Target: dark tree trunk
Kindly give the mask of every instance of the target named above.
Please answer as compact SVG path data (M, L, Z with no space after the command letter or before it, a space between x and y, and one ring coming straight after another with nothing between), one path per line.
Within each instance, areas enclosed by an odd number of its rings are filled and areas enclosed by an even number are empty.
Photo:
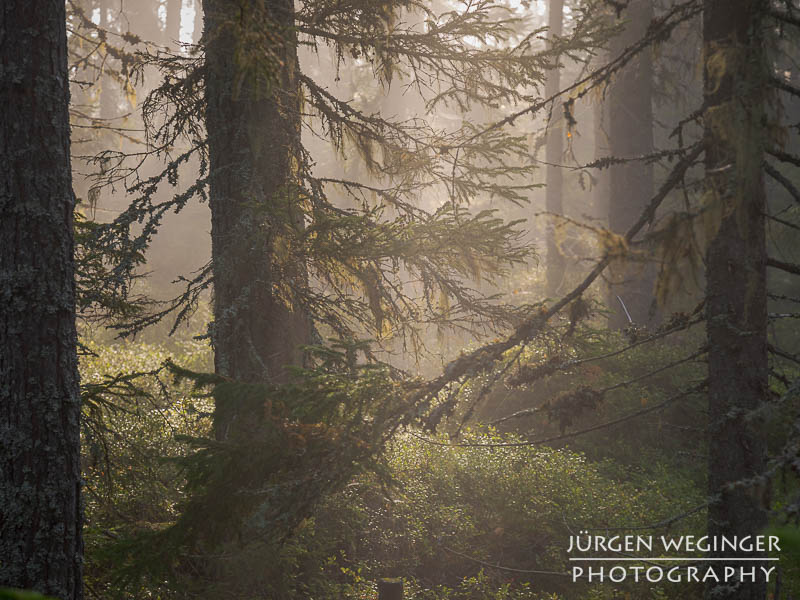
M614 157L629 158L653 153L652 58L648 50L633 59L617 76L608 93L609 154ZM614 264L610 273L609 306L612 311L609 321L610 328L620 328L628 325L628 318L617 297L621 298L635 323L647 325L654 295L656 267L642 256L631 255L625 262ZM625 233L636 220L653 194L653 169L639 160L612 166L609 171L609 191L608 218L610 230L620 235ZM653 16L652 0L632 0L620 16L626 23L621 34L612 39L610 53L614 59L629 46L643 37Z
M77 371L72 220L74 200L71 184L69 141L66 17L64 0L5 0L0 8L0 213L0 585L31 589L66 600L81 599L82 556L79 448L80 397Z
M565 259L559 244L559 231L562 229L555 215L563 215L563 177L562 168L555 166L563 162L563 147L565 133L561 102L556 102L553 107L553 117L549 125L546 144L546 209L551 215L547 229L547 254L546 273L547 293L551 298L557 294L565 275ZM562 35L563 27L563 0L550 0L548 7L548 16L549 38ZM560 72L558 60L554 58L554 68L548 71L545 88L545 97L550 97L560 90Z
M766 143L764 90L768 87L769 67L765 57L762 16L768 6L765 0L704 0L706 179L709 217L707 257L707 331L709 347L709 492L721 498L708 509L709 535L745 536L759 534L766 523L766 488L751 483L728 488L729 484L761 476L765 467L763 434L757 419L744 417L765 399L768 372L766 338L766 296L765 197L762 167ZM763 582L709 587L708 598L759 600L765 598L766 586Z
M294 290L304 285L305 270L292 259L293 233L302 228L296 177L300 130L298 71L292 0L251 1L205 0L207 79L207 124L210 160L210 206L212 214L212 256L214 279L214 310L213 339L216 372L242 382L287 382L289 365L302 365L303 355L300 346L309 342L310 320L297 303ZM218 405L217 435L224 437L231 415L223 418ZM263 54L257 54L251 42L253 35L263 36Z

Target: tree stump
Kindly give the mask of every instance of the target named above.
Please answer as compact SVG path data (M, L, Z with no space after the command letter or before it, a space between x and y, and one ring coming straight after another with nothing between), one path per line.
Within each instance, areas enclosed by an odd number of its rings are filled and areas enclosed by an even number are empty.
M378 581L377 588L378 586L378 600L402 600L403 596L403 583L401 579L397 578L385 578Z

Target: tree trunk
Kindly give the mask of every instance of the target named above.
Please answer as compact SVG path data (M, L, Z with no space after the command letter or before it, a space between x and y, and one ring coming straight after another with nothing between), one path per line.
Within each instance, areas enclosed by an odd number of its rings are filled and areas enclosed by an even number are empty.
M597 91L597 95L591 95L587 97L587 101L592 101L593 147L595 160L610 156L611 151L609 141L609 107L608 98L605 88L601 87ZM592 205L590 215L601 223L608 220L610 194L609 187L609 170L605 168L593 170ZM610 62L611 57L608 50L598 49L598 53L593 62L592 69L597 69ZM610 7L598 8L599 12L596 17L603 26L609 26L612 16Z
M156 0L139 0L135 2L123 2L120 6L120 28L123 32L126 30L140 37L144 40L157 43L163 42L165 36L158 13L160 3Z
M198 44L203 32L203 8L201 0L193 0L194 12L193 26L192 43L194 44Z
M113 119L118 116L119 110L118 104L119 92L115 89L116 85L112 77L106 74L100 74L100 118L106 121ZM99 25L103 30L109 30L111 26L109 18L109 0L100 0L99 7L100 14ZM105 121L104 125L112 125Z
M170 47L179 48L180 40L182 0L168 0L166 10L166 23L165 32L166 42Z
M632 60L617 76L608 92L609 122L609 154L614 157L629 158L653 153L652 58L649 50L645 50ZM634 322L641 325L649 323L656 275L655 266L643 256L629 256L625 262L615 264L611 270L608 303L612 312L608 322L611 328L622 328L630 323L617 295L622 299ZM653 194L653 169L639 160L611 166L609 173L609 202L608 218L610 231L623 235L636 220ZM653 0L632 0L620 17L626 22L622 32L611 41L610 56L616 58L629 46L643 37L653 17Z
M704 54L706 178L707 196L707 290L706 294L709 390L709 494L721 496L709 509L708 521L709 535L743 536L759 534L766 524L766 486L749 484L728 488L729 484L760 476L765 471L763 432L757 419L744 417L765 399L768 373L766 338L766 295L765 196L762 169L767 135L765 124L765 90L768 86L769 66L765 57L762 16L768 6L765 0L704 0ZM766 586L762 581L737 585L711 585L707 591L710 598L759 600L765 598Z
M563 160L564 121L562 115L563 103L559 101L554 103L551 121L548 128L546 147L546 210L550 215L547 230L547 248L546 279L548 296L553 297L557 294L565 275L565 259L559 244L559 233L562 229L555 215L563 215L563 170L558 166ZM549 39L562 35L563 27L563 0L550 0L548 10ZM545 88L545 97L550 97L560 90L560 73L558 58L554 57L554 68L548 71Z
M304 362L300 346L310 339L310 319L298 305L294 291L305 284L305 270L292 259L293 234L302 228L296 173L300 131L300 99L297 78L296 35L291 31L294 19L292 0L239 2L231 0L208 0L204 1L207 68L207 123L210 163L210 205L212 216L212 259L214 279L214 321L212 333L216 372L239 381L283 383L289 379L288 366ZM225 438L228 425L235 417L235 409L218 405L217 435ZM257 53L251 42L254 35L263 36L263 53Z
M0 165L0 380L0 586L31 589L66 600L82 599L82 557L79 443L80 402L76 347L73 242L73 218L74 198L71 185L68 100L66 17L64 0L6 0L0 9Z
M594 160L610 156L608 128L609 128L608 104L605 97L597 100L592 108L593 120L594 150ZM592 175L594 179L593 187L591 216L602 222L606 220L609 213L609 202L610 198L608 169L598 169ZM600 65L608 62L606 54L601 56L607 60L598 61Z

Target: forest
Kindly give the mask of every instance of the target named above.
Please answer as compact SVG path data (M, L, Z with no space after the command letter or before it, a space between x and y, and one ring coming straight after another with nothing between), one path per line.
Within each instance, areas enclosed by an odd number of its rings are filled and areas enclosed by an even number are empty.
M5 0L0 5L0 600L412 600L788 600L800 598L800 1L778 0Z

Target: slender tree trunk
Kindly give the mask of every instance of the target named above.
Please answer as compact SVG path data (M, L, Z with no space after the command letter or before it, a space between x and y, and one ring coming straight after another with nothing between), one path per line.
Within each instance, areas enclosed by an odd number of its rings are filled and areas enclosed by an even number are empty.
M611 152L609 144L609 113L607 97L603 96L595 101L592 107L593 120L594 156L595 160L609 156ZM598 169L593 174L593 187L591 216L604 222L607 218L609 213L609 202L610 198L608 169ZM597 65L607 64L609 56L605 52L598 56Z
M212 258L214 278L214 320L212 336L217 373L245 382L286 382L289 377L288 366L303 364L301 345L309 342L310 320L298 304L293 290L304 285L305 270L291 260L293 234L302 227L297 189L296 170L300 131L300 99L297 78L296 38L291 29L294 19L292 0L278 0L243 2L232 0L205 0L207 76L207 124L210 160L210 206L212 214ZM217 435L225 438L227 425L235 418L235 409L218 405ZM256 55L250 41L255 33L264 36L263 54Z
M164 33L158 13L158 9L161 3L156 0L137 0L134 2L126 2L116 5L120 7L120 18L121 30L127 30L148 41L159 43L164 42Z
M706 178L708 203L707 291L706 296L707 316L710 432L709 437L709 492L721 498L709 508L708 525L710 535L742 536L759 534L766 524L766 486L749 484L729 486L734 483L761 476L765 467L763 435L758 419L745 417L764 400L767 388L766 301L765 191L762 170L767 133L765 123L765 90L768 86L769 66L765 57L763 15L767 8L767 0L704 0L705 112ZM708 598L760 600L766 597L766 585L762 582L712 585L708 590Z
M165 31L166 41L168 45L175 48L179 47L180 37L181 22L182 0L168 0L166 10L166 24Z
M201 0L193 0L194 11L192 43L198 44L203 32L203 8Z
M0 8L0 182L0 585L31 589L66 600L82 599L82 557L79 443L80 402L76 350L73 243L73 217L74 199L71 184L68 100L66 17L64 0L5 0Z
M649 51L644 51L632 60L617 76L608 92L609 128L609 155L621 158L630 158L653 153L652 60ZM609 321L610 328L620 328L629 325L628 318L617 296L621 298L635 323L648 324L653 299L656 270L654 265L643 256L631 256L623 263L615 264L611 272L608 304L612 311ZM609 203L608 218L610 231L623 235L636 220L653 193L654 184L652 167L640 161L633 161L611 167L609 171ZM620 16L626 23L622 32L612 40L610 51L612 57L617 57L629 46L643 37L653 17L653 0L632 0Z
M118 104L119 93L115 88L114 80L109 75L101 74L100 87L100 118L105 120L112 119L117 116L119 111ZM109 13L109 0L100 0L99 6L100 14L99 26L105 30L109 30L110 26Z
M549 125L546 146L546 210L552 215L563 215L563 170L558 166L563 160L563 148L565 132L563 125L562 102L556 102L553 107L553 118ZM559 232L563 228L554 220L558 217L551 216L547 227L547 255L546 272L547 294L552 297L556 295L564 278L565 270L565 259L559 244ZM549 39L562 35L563 27L563 0L550 0L548 10ZM545 97L550 97L560 90L560 73L558 59L554 58L554 68L548 71L545 88Z

